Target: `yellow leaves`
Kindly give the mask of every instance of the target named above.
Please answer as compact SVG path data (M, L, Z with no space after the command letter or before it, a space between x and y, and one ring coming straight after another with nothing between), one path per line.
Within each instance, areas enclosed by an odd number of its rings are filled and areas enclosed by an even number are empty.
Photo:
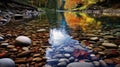
M81 18L76 16L74 13L68 12L69 13L64 13L65 18L67 22L70 27L75 29L76 27L76 25L77 27L79 23L81 19Z
M80 16L77 16L75 12L67 12L64 14L67 24L68 24L70 28L75 29L79 27L80 28L84 31L82 32L89 32L94 29L95 30L96 30L100 29L101 23L100 21L96 21L95 19L88 16L87 14L83 13L79 13Z
M70 9L75 8L77 4L83 2L80 0L66 0L65 3L64 9L65 8L66 9Z
M65 4L64 8L67 9L76 9L76 7L78 3L79 4L83 4L83 6L79 8L77 8L78 9L82 10L83 9L87 8L89 5L94 4L98 1L96 0L66 0L65 3Z

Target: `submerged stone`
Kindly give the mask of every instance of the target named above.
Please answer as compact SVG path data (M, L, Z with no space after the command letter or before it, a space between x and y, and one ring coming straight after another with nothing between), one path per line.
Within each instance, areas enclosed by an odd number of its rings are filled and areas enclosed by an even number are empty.
M92 63L84 62L75 62L68 64L67 67L95 67Z

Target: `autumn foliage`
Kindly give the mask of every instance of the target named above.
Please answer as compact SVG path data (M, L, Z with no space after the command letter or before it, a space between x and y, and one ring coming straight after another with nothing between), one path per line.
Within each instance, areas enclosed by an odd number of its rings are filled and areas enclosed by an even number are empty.
M65 9L69 9L74 8L77 4L82 3L82 0L66 0L65 5Z
M101 22L100 21L96 21L95 19L90 17L87 15L83 13L82 13L78 15L74 12L68 12L64 13L64 14L66 21L70 28L75 29L81 28L83 32L89 32L94 29L95 30L99 30L101 26Z
M90 5L94 4L99 0L66 0L65 3L65 4L64 8L67 9L75 9L78 4L82 4L82 6L78 8L80 9L84 9L88 7Z

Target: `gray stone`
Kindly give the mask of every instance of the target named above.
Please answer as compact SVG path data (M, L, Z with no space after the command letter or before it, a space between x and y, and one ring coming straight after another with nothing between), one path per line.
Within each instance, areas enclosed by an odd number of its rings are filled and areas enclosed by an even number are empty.
M56 54L56 55L52 57L54 58L63 58L64 57L63 54Z
M72 55L66 53L66 54L63 55L68 58Z
M100 63L102 67L108 67L108 66L105 61L101 60L99 60Z
M15 45L22 46L28 46L28 45L32 44L32 41L29 37L25 36L19 36L16 38L16 42L17 44Z
M15 63L12 59L8 58L3 58L1 59L0 60L0 67L15 67Z
M59 58L59 62L69 62L69 60L65 58L61 58L60 60Z
M64 66L68 64L65 62L61 62L56 65L58 66Z
M101 66L99 65L101 64L97 61L93 61L93 64L97 67Z
M74 62L69 64L68 63L67 67L93 67L95 66L91 63L85 62Z
M69 60L70 61L72 62L76 59L74 57L70 57Z

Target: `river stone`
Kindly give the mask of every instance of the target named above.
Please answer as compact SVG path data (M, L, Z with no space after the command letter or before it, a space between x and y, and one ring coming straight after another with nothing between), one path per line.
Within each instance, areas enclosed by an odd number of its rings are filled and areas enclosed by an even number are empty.
M94 40L95 41L100 39L97 37L91 37L90 40Z
M64 57L63 54L56 54L56 55L52 57L54 58L63 58Z
M117 47L117 45L112 43L102 43L103 46L110 47Z
M63 55L68 58L72 55L66 53L66 54Z
M51 59L47 60L47 63L51 65L58 64L58 59Z
M29 49L28 47L23 47L22 49L26 51L30 50Z
M16 46L13 45L9 45L6 47L12 49Z
M30 46L28 45L32 44L32 42L30 38L25 36L18 36L16 39L16 45L19 46Z
M0 36L0 41L3 41L4 39L4 38Z
M61 58L60 60L59 58L59 62L69 62L69 60L65 58Z
M8 46L10 44L8 43L3 43L0 45L4 46Z
M71 62L72 62L76 59L74 57L70 57L69 60Z
M37 32L43 32L47 30L45 29L41 29L37 30Z
M101 64L97 61L93 61L93 64L97 67L101 66L99 65Z
M1 59L0 60L0 67L15 67L15 63L12 59L8 58L3 58Z
M105 61L101 60L99 60L101 66L104 67L108 67L108 66Z
M120 64L118 64L114 67L120 67Z
M56 65L58 66L62 66L60 67L65 66L68 64L65 62L61 62Z
M67 67L93 67L95 66L91 63L85 62L74 62L69 64L68 63Z

